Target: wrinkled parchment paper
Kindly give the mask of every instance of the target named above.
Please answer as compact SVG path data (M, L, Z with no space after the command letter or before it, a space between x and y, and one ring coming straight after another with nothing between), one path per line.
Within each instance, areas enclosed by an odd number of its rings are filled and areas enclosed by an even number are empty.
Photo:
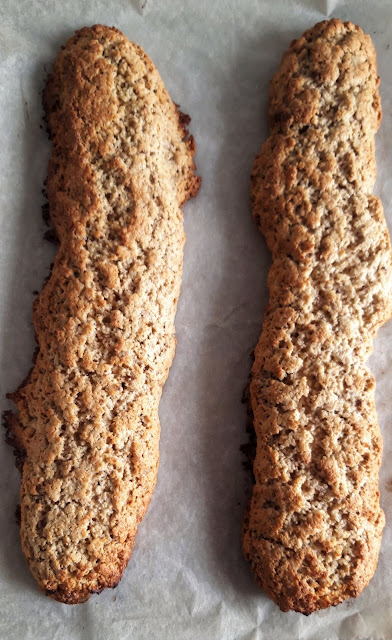
M384 118L377 139L378 177L376 192L382 197L388 222L392 229L392 5L388 0L373 2L218 0L146 0L3 0L0 9L0 153L1 383L1 410L11 407L3 396L21 382L31 366L34 345L31 321L33 291L40 290L56 250L42 239L45 227L41 217L42 190L50 148L42 123L40 96L45 77L59 49L78 27L100 23L116 26L144 48L156 64L173 99L192 117L191 130L198 144L197 164L203 183L199 196L185 206L186 247L182 291L176 320L178 347L160 407L162 428L160 465L157 487L148 513L140 526L133 556L118 588L93 597L84 605L66 606L39 594L22 555L14 512L18 502L19 480L11 450L0 440L0 639L148 640L156 639L183 640L338 640L392 640L392 375L392 322L380 331L370 363L377 380L377 405L384 438L384 456L381 474L381 497L387 520L377 572L370 585L358 599L307 617L294 613L282 614L254 582L240 549L241 520L249 492L249 479L242 467L241 443L245 442L246 409L240 399L251 367L251 353L260 332L266 296L266 277L270 259L262 238L252 220L249 208L249 176L254 155L267 135L266 112L268 83L291 39L322 19L334 16L356 22L372 36L377 50Z

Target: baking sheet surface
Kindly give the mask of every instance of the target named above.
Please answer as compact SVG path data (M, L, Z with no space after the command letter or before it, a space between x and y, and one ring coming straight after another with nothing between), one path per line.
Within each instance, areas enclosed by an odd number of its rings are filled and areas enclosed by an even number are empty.
M378 178L375 192L383 199L388 225L392 229L392 8L389 0L373 2L219 0L210 1L53 0L3 0L0 10L0 162L1 376L0 399L2 410L12 407L3 395L16 388L31 367L34 344L31 320L34 291L40 290L56 250L42 239L45 227L41 217L42 191L50 148L42 122L40 91L58 50L78 27L100 23L114 25L145 49L158 68L173 100L192 117L190 128L197 142L197 166L204 183L197 198L184 206L187 239L182 290L176 320L178 347L160 405L162 430L159 478L148 514L140 526L133 555L119 586L74 607L58 604L39 593L22 556L14 512L18 502L19 480L10 448L0 438L0 637L5 639L146 640L166 638L172 640L337 640L392 639L392 458L391 397L392 322L380 331L370 363L377 380L377 404L384 441L384 458L381 473L381 497L387 520L377 573L361 596L332 609L306 617L295 613L282 614L254 582L240 547L241 518L249 495L249 479L242 467L241 444L245 442L246 407L240 401L251 367L251 354L260 332L266 298L266 278L270 259L264 242L252 220L249 207L249 177L253 159L267 135L266 116L268 83L290 41L316 22L334 16L360 24L371 35L377 49L384 118L377 139Z

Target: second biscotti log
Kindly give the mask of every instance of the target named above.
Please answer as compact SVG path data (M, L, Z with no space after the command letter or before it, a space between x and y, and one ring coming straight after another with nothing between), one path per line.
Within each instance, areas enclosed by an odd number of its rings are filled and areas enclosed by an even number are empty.
M284 611L292 609L307 614L359 594L375 572L385 518L379 502L378 477L382 447L374 400L374 378L364 363L371 352L376 331L392 314L392 258L388 233L380 200L371 194L375 176L374 136L381 119L376 56L370 37L355 25L334 20L320 23L292 43L271 83L269 110L271 134L256 159L252 176L252 202L254 215L272 253L273 262L268 279L270 295L261 336L255 352L250 393L258 448L254 465L255 486L244 524L243 547L258 582Z
M99 26L79 30L58 55L44 94L44 104L52 145L47 186L51 220L61 243L52 272L34 307L34 324L39 348L35 364L27 381L12 396L19 412L8 416L8 426L22 464L21 513L22 550L41 589L65 604L83 602L92 593L117 584L130 557L138 524L146 511L156 482L159 436L158 402L175 350L174 318L181 280L184 238L181 204L198 191L200 180L194 174L194 142L185 129L188 120L172 102L154 65L140 47L128 41L118 30Z

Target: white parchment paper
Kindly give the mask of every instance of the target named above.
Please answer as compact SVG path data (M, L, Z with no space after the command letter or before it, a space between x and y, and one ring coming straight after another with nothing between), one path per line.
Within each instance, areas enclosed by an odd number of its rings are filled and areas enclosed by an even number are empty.
M392 322L380 331L370 365L377 378L377 405L384 438L384 457L381 475L381 497L387 520L377 572L370 585L358 599L307 617L294 613L282 614L255 584L240 549L241 521L249 490L249 478L242 468L241 443L245 442L246 410L240 399L251 367L250 355L261 331L269 256L263 240L251 218L249 207L249 176L254 156L267 135L266 112L268 83L290 41L318 21L334 16L360 24L372 36L377 50L384 117L377 139L378 177L376 192L382 197L388 222L392 228L392 5L389 0L373 2L305 0L226 0L147 0L147 4L130 0L2 0L0 11L0 268L1 410L11 408L3 394L17 387L31 366L34 345L31 321L33 291L42 289L55 249L42 239L45 228L41 218L42 192L50 148L42 123L40 90L59 48L78 27L100 23L116 26L145 49L155 62L173 99L192 117L191 130L197 142L197 167L204 182L198 198L185 206L186 243L183 285L176 321L178 346L160 407L162 428L160 465L157 487L148 513L141 525L131 561L118 588L93 597L85 605L67 606L48 599L38 591L22 556L14 511L18 502L19 480L10 448L0 442L0 639L118 639L339 640L392 640L392 380L390 369L392 354Z

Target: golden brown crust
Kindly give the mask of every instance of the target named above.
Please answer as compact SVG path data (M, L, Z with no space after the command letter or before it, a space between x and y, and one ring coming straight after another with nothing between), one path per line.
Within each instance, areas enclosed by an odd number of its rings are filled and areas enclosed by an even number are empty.
M252 210L274 258L268 279L270 298L255 355L250 393L258 448L254 465L255 484L250 507L244 520L243 547L258 582L283 611L292 609L307 614L359 594L375 572L385 516L379 505L378 477L382 447L374 400L374 379L364 364L371 351L376 330L391 316L392 255L381 202L371 194L375 177L374 136L381 118L375 51L369 37L353 24L333 20L316 25L291 45L271 83L269 109L271 134L255 161L252 177Z
M15 445L22 451L21 532L23 550L39 586L52 597L64 603L84 602L90 594L117 584L130 557L138 523L146 512L156 480L159 436L158 402L175 350L174 316L180 287L184 238L181 204L198 190L200 179L194 176L194 140L186 132L187 119L170 100L156 69L140 47L128 41L118 30L99 25L77 31L59 54L45 91L44 104L52 145L47 185L50 215L61 244L50 277L34 306L34 323L39 349L33 370L25 383L11 395L19 412L6 418Z

